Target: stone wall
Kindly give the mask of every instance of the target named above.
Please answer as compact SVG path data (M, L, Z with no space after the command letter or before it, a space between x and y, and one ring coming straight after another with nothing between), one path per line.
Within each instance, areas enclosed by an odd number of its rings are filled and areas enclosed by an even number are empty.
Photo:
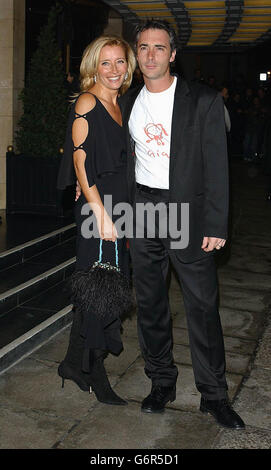
M5 209L6 205L6 151L8 145L14 144L14 134L18 120L22 110L21 103L18 99L19 92L23 88L24 84L25 56L25 0L0 0L0 60L1 64L0 73L0 209Z

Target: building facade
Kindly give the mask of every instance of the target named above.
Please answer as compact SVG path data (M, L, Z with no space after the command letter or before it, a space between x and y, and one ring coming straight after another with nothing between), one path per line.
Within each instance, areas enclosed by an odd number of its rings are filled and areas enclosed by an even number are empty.
M18 99L19 94L24 85L25 57L25 0L0 0L0 58L1 62L0 75L0 209L5 209L6 205L6 155L7 147L13 144L14 135L19 117L22 111L21 107L21 103Z

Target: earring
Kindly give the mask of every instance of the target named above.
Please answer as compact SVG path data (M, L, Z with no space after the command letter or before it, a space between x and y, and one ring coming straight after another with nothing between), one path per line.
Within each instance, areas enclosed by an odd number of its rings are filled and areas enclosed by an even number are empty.
M124 80L127 80L128 76L128 72L127 71L124 77Z
M94 77L93 76L94 79L95 84L97 82L97 78L95 74Z

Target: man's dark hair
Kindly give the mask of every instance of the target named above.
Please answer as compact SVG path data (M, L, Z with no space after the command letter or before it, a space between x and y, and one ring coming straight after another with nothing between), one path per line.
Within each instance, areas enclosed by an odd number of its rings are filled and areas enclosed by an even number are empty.
M137 47L138 39L140 34L145 31L151 29L158 29L163 30L167 32L169 36L171 51L172 52L177 49L178 45L177 44L177 38L176 34L174 30L169 23L165 20L148 19L144 22L138 24L136 28L135 35L136 33L135 40L135 47Z

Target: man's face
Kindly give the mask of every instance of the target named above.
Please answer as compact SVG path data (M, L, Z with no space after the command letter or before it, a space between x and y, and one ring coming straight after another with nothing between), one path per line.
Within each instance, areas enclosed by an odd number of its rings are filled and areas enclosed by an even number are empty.
M169 36L165 30L155 29L148 29L140 34L137 45L137 60L144 77L151 80L155 80L163 78L169 73L169 64L175 60L176 51L171 52Z
M229 95L228 90L225 86L222 91L222 96L225 97L223 98L227 100L229 97Z

